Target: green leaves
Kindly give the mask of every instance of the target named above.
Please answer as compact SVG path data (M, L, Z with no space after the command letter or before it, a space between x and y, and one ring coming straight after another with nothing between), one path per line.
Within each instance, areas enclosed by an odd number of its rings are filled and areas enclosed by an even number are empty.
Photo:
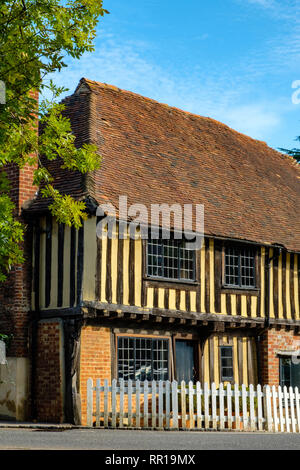
M6 93L6 104L0 104L0 281L4 280L7 272L12 265L23 261L20 243L23 238L24 227L14 218L14 207L8 195L9 186L5 174L5 164L14 163L21 168L26 165L35 165L37 169L34 174L34 184L43 187L41 195L51 198L50 211L60 221L78 228L86 216L84 203L75 201L69 196L59 194L52 185L53 179L46 164L41 163L59 158L62 167L84 173L99 168L101 159L93 145L85 145L80 149L76 147L69 120L63 116L64 106L56 101L65 88L56 86L52 81L46 86L44 80L48 75L65 67L64 58L66 54L79 59L83 53L94 49L93 43L99 18L108 13L102 6L102 0L2 0L0 4L0 79L5 83ZM52 92L53 100L40 102L39 110L34 92L41 93L46 87ZM44 131L38 140L37 125L39 118Z

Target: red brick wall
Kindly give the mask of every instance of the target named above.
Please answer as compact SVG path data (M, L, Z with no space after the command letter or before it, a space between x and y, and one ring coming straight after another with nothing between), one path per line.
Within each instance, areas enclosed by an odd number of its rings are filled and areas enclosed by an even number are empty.
M25 258L25 264L14 266L8 276L7 282L0 285L0 333L13 334L13 339L11 347L8 352L9 356L24 357L28 356L28 331L30 320L29 312L31 308L31 289L32 275L31 262L32 252L31 241L32 237L31 228L27 226L25 232L24 241L23 245ZM21 170L16 164L9 164L4 169L8 176L11 186L11 197L16 207L16 215L21 222L25 223L21 216L21 210L24 204L33 198L36 192L37 188L32 185L34 168L36 167L27 165ZM38 93L34 92L30 94L38 101Z
M63 341L62 324L57 320L44 320L39 323L38 330L37 360L36 369L36 388L35 392L37 412L37 420L41 422L50 422L59 423L64 422L64 358L62 353L63 349Z
M284 328L278 329L273 328L266 332L262 338L260 354L262 384L279 385L280 380L279 361L277 354L278 351L293 350L299 349L300 335L295 335L294 331L286 331Z
M81 347L80 370L80 389L82 413L82 424L86 424L86 386L88 378L92 378L94 381L99 378L103 380L108 379L111 384L111 339L110 328L105 328L98 326L87 326L82 328L81 335Z

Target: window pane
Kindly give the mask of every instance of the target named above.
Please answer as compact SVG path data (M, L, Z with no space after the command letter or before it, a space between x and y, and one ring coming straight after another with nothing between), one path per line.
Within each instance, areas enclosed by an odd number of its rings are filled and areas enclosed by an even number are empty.
M138 338L118 337L118 377L126 380L130 379L135 380L167 380L169 375L168 364L169 359L168 340L137 337Z
M250 288L255 287L255 254L253 250L246 248L226 247L225 254L225 284L240 287Z
M221 379L222 381L227 380L233 380L233 355L232 346L223 346L225 347L221 347L220 351L221 363Z
M195 278L195 251L187 249L183 240L171 239L169 240L148 240L147 270L148 276L167 278L165 279L194 280Z

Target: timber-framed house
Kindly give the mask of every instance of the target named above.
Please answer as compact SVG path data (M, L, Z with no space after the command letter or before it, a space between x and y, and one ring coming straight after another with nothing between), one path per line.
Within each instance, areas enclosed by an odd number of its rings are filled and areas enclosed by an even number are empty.
M86 384L88 377L105 379L162 380L170 379L220 383L300 385L300 366L290 359L300 351L299 269L300 265L300 168L293 159L270 148L264 143L243 135L212 119L194 115L108 85L82 79L73 95L64 100L78 144L95 143L102 158L101 168L85 176L61 169L59 161L49 163L49 168L60 191L86 202L89 216L80 230L57 224L48 211L47 201L35 196L24 212L32 238L32 260L29 361L31 365L30 385L31 413L39 420L85 422L86 408ZM204 240L200 249L187 249L186 242L171 235L169 239L158 238L102 237L97 237L97 207L108 202L118 208L119 196L127 196L128 205L141 204L149 208L151 204L204 204ZM118 235L120 219L117 213L116 231Z

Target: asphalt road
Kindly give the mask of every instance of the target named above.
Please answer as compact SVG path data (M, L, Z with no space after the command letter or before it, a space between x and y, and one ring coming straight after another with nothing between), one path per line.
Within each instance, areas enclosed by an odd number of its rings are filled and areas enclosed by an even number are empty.
M78 429L64 430L10 429L0 429L0 450L122 450L172 450L176 451L189 450L300 450L300 434L244 433L214 432L182 432L138 431Z

